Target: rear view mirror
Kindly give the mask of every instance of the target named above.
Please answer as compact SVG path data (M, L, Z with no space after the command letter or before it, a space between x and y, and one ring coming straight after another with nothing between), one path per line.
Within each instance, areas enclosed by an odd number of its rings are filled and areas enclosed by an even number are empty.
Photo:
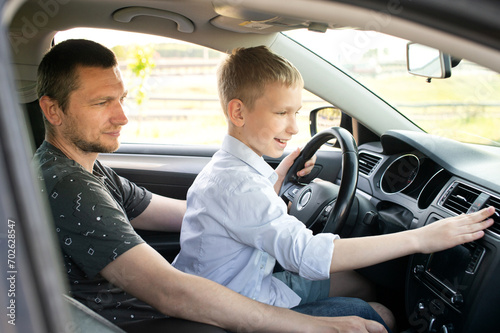
M409 73L414 75L423 76L429 78L447 78L451 76L452 61L450 54L445 54L438 50L424 45L409 42L407 45L407 68Z

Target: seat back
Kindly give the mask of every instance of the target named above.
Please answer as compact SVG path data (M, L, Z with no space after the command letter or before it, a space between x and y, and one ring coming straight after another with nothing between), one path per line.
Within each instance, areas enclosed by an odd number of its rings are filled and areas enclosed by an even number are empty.
M82 333L126 333L122 329L116 326L78 301L66 295L62 295L69 306L71 316L73 320L69 325L73 327L68 327L67 332Z
M25 108L30 127L31 127L31 136L33 140L34 147L35 151L40 145L43 141L45 136L45 131L42 112L38 102L38 100L32 102L24 104L24 108Z

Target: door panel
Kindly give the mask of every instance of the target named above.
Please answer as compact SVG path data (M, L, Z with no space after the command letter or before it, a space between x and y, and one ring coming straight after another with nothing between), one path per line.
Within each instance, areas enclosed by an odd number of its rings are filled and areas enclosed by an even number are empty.
M120 175L139 185L144 187L157 194L171 197L179 199L185 199L188 190L197 175L210 160L210 157L201 157L170 155L123 154L119 153L100 155L98 159L104 164L112 168Z

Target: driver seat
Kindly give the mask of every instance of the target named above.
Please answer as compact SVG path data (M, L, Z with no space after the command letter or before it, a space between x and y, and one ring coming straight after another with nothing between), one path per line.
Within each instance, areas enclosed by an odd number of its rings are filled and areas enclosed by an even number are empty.
M145 320L125 324L120 327L115 325L77 300L67 295L63 295L65 301L68 303L71 315L73 320L71 324L77 327L73 327L72 332L126 333L139 333L148 332L153 333L157 332L168 333L166 332L187 333L223 333L227 331L214 326L176 318L168 318Z

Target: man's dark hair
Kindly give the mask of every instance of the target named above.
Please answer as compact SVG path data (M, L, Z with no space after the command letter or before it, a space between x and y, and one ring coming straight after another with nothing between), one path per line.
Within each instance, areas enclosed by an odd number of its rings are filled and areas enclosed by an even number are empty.
M111 68L117 65L117 61L113 52L109 49L98 43L89 40L79 39L72 39L61 42L50 49L43 58L38 68L37 94L39 99L43 96L48 96L57 102L64 112L69 102L69 96L72 91L78 89L79 83L77 72L78 67L90 67Z

